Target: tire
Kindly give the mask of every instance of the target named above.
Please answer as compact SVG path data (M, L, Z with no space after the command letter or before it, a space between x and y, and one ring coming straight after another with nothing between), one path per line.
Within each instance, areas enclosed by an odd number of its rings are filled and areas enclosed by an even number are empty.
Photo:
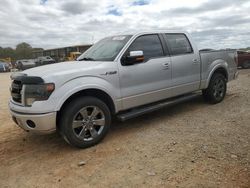
M18 69L21 70L23 70L23 64L21 63L18 64Z
M250 68L250 61L245 61L242 65L243 70L244 69L246 69Z
M203 96L205 100L212 104L216 104L222 102L224 98L226 93L227 87L227 83L226 79L224 75L220 73L215 73L212 77L209 84L208 88L202 91Z
M74 146L80 148L85 148L93 146L100 142L104 138L108 132L110 128L111 120L111 114L109 109L107 105L102 101L97 98L91 97L79 97L72 101L66 106L62 112L60 121L59 128L60 133L65 140L65 141Z

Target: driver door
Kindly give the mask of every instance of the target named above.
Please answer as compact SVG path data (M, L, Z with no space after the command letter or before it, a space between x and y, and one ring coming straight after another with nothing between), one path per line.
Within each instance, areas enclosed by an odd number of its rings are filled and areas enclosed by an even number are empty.
M157 34L141 35L135 39L125 53L124 56L126 56L132 51L143 51L144 57L144 61L140 63L136 63L131 65L125 65L121 62L119 66L120 83L122 100L124 110L127 109L161 100L167 98L171 96L171 90L170 88L172 84L171 65L170 57L165 54L159 35Z

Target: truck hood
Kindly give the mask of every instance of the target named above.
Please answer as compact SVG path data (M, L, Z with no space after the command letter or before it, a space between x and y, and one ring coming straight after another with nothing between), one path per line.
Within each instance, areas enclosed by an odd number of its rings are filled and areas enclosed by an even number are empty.
M73 61L69 62L65 62L42 66L33 68L23 71L23 73L27 74L29 76L36 76L40 77L46 81L44 82L52 82L56 83L60 85L69 80L73 79L77 77L88 76L98 76L98 78L101 74L105 73L107 68L114 68L113 66L113 62L93 61Z
M29 76L38 76L44 78L42 77L47 77L57 74L55 75L61 74L65 74L77 72L81 72L84 70L85 73L86 69L90 70L99 65L103 63L104 62L90 61L73 61L71 62L65 62L48 65L41 66L26 70L23 73L27 74Z

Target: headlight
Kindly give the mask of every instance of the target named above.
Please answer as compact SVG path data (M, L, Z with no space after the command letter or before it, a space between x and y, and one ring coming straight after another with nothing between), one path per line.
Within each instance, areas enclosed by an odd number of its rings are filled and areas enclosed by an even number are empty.
M36 101L40 101L47 100L54 90L55 89L55 85L52 83L48 83L48 84L30 85L24 85L24 102L25 106L30 106Z

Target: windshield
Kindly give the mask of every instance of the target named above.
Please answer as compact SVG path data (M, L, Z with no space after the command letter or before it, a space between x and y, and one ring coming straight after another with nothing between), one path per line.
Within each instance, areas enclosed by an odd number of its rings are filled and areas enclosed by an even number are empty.
M120 51L128 41L131 37L133 35L122 35L120 36L114 36L105 38L101 40L95 44L84 53L80 56L79 55L78 61L84 60L101 61L113 61L116 57Z

